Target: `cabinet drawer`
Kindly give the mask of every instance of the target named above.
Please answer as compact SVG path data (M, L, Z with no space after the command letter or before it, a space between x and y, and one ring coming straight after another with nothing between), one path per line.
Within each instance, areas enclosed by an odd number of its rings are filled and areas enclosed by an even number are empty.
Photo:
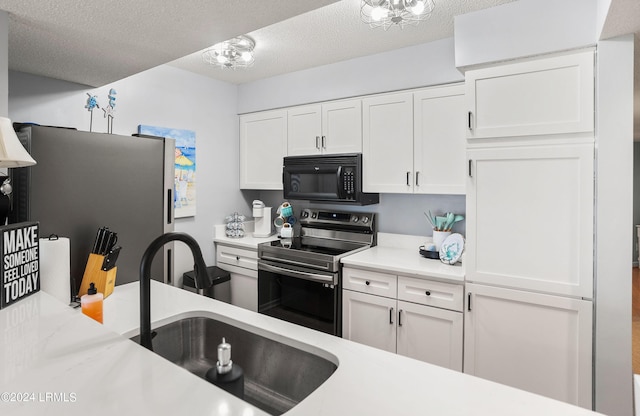
M463 311L463 285L451 284L421 279L399 276L398 279L398 299L451 310L459 311Z
M221 245L216 245L216 260L218 264L226 264L250 269L257 270L257 251L250 250L227 246Z
M396 275L350 268L343 268L343 287L350 290L382 296L396 298L397 294L397 279Z

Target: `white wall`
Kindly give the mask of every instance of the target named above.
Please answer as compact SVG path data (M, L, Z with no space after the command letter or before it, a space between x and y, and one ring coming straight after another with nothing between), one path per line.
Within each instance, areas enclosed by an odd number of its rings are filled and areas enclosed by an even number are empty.
M238 89L238 110L240 114L249 112L369 94L462 81L464 76L455 68L454 57L454 44L453 37L441 40L391 51L290 73L240 85Z
M633 251L630 243L633 231L633 59L634 39L632 34L598 42L596 102L596 126L597 130L596 149L596 268L595 295L596 300L595 321L595 403L597 411L610 415L633 415L631 327L632 309L631 299L632 293L631 267Z
M109 88L117 89L116 114L113 126L113 133L127 135L136 133L138 124L144 124L188 129L196 131L197 157L197 212L195 217L176 220L176 231L186 232L194 236L201 246L207 264L215 264L213 248L213 225L223 223L225 216L236 210L249 212L249 203L238 189L239 180L238 159L238 121L236 113L237 86L214 80L168 66L161 66L96 89L63 81L9 71L9 116L14 121L29 121L41 124L72 127L88 131L90 114L84 107L88 93L98 96L99 104L106 104ZM179 242L176 246L176 276L194 268L190 253ZM107 125L102 111L95 109L94 114L93 131L106 132Z
M461 68L469 66L583 47L587 45L595 45L598 38L596 31L597 0L519 0L519 1L462 15L455 17L455 62L457 67Z

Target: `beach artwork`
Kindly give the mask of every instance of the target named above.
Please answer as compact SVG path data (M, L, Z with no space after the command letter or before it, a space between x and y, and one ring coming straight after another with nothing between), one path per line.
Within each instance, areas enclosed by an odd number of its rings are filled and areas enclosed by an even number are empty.
M174 218L181 218L195 216L196 210L196 153L195 132L190 130L169 128L145 125L138 125L138 134L150 135L175 139L175 169L174 192Z

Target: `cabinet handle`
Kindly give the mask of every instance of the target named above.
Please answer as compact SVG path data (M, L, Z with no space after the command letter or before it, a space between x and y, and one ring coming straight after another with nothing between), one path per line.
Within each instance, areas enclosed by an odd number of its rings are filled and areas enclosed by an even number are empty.
M368 287L370 285L370 281L366 280L368 281L365 281L365 283Z
M468 305L468 311L471 311L471 294L472 296L471 292L468 292L468 302L467 307Z
M468 175L469 177L473 177L472 174L472 161L470 158L468 161Z
M469 130L473 130L472 123L472 113L470 110L468 113L468 128Z
M425 295L428 296L432 295L431 294L431 292L427 290L426 292L425 290Z
M240 257L238 256L236 256L236 260L239 261L240 259Z
M410 171L407 171L406 174L406 185L409 186L410 186Z
M418 186L419 186L419 173L421 172L417 171L416 170L415 177L415 185Z
M320 139L320 136L316 136L316 144L315 146L319 151L320 147L319 143Z
M321 140L321 144L323 149L326 149L326 136L322 136Z
M398 326L402 326L402 318L401 320L403 310L399 310L398 315Z
M393 321L394 308L392 307L390 308L389 319L389 323L391 324L395 323Z

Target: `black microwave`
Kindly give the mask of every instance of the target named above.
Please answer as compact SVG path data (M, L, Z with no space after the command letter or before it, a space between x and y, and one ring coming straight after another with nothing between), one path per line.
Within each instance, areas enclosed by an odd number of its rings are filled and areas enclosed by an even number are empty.
M358 153L342 154L307 156L292 156L284 158L283 173L284 199L316 201L330 203L339 203L359 205L375 204L379 202L379 193L362 193L362 154Z

